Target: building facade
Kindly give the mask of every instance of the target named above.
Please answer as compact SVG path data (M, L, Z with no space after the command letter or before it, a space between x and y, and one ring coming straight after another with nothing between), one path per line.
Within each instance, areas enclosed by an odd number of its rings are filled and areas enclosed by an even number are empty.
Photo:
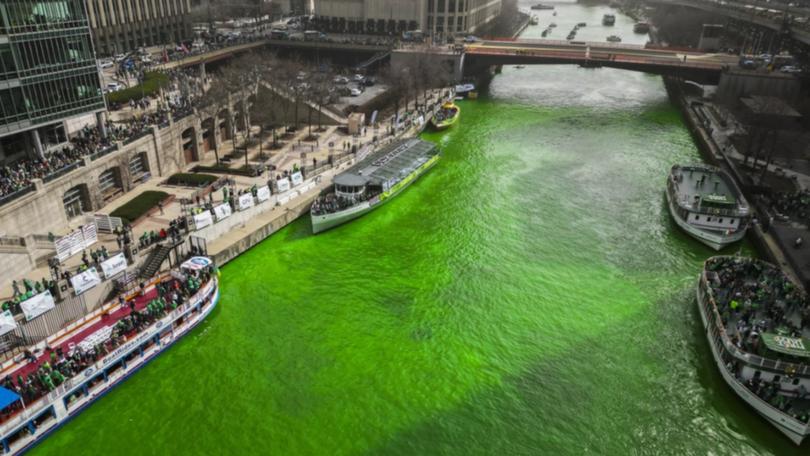
M502 0L315 0L314 13L319 23L327 24L330 30L358 33L400 33L407 30L420 30L430 35L435 36L476 33L501 13Z
M0 162L7 162L28 155L45 156L48 147L63 144L67 139L65 123L70 118L104 111L105 107L89 26L83 0L13 0L0 2Z
M142 47L176 43L192 37L192 26L189 14L191 6L190 0L87 0L87 9L98 55L112 55L132 51Z

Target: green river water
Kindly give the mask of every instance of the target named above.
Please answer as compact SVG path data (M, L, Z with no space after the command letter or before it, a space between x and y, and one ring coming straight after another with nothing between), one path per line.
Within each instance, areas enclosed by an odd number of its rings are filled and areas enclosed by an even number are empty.
M357 221L317 236L311 235L307 218L301 219L223 268L221 304L198 329L37 447L33 454L194 455L245 454L304 455L359 454L413 455L626 454L807 454L807 444L799 450L734 396L715 370L694 304L694 284L701 262L713 253L675 229L664 206L664 179L671 164L701 159L679 115L668 100L660 78L628 72L551 66L504 69L481 100L462 103L462 122L447 133L424 135L442 146L441 163L394 201ZM541 26L530 28L524 36L537 36L550 20L558 22L557 37L563 37L575 22L588 21L579 38L597 40L616 32L628 42L644 42L645 37L632 35L630 18L620 17L611 31L598 24L606 6L589 7L571 4L557 6L558 17L542 11Z

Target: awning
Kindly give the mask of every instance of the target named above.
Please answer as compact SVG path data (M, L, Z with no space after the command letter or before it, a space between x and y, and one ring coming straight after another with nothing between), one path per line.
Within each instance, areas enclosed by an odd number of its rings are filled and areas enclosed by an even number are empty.
M806 347L810 346L810 343L802 338L795 338L769 333L764 333L760 336L767 348L773 351L799 357L810 358L810 350Z
M13 391L0 386L0 410L4 409L10 405L20 400L21 399L19 395Z
M204 269L212 264L212 262L209 258L203 257L192 257L181 265L181 268L184 269L195 271Z

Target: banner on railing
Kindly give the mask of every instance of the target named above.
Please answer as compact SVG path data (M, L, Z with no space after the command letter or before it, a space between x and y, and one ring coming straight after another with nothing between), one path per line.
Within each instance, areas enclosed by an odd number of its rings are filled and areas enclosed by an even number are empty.
M300 185L303 181L303 177L301 173L302 172L296 172L291 175L292 185L295 186Z
M57 239L54 243L58 259L63 262L70 257L81 252L85 249L98 241L96 222L92 222L82 226L68 234L62 237Z
M77 296L101 283L100 277L94 266L93 267L85 271L72 277L71 279L71 283Z
M98 241L97 228L94 221L81 227L82 231L84 246L86 248Z
M125 271L127 267L127 263L125 255L122 252L101 263L101 267L105 277L108 279L116 275L121 272Z
M284 179L277 180L276 183L278 192L281 193L288 191L290 188L290 182L288 178L282 178Z
M254 199L252 193L248 192L240 196L238 200L239 210L243 211L250 208L254 206Z
M229 204L224 203L214 208L214 210L216 217L216 221L220 221L230 216L232 212Z
M196 229L198 230L213 224L213 216L209 210L205 210L204 212L194 215L193 218Z
M0 314L0 335L3 335L16 329L17 325L13 315L10 310L6 310Z
M50 292L46 290L45 292L36 295L20 304L20 306L25 316L27 321L29 321L50 310L55 307L55 302Z
M261 203L270 199L271 194L270 190L268 186L263 186L258 188L257 193L257 198L259 202L260 203Z

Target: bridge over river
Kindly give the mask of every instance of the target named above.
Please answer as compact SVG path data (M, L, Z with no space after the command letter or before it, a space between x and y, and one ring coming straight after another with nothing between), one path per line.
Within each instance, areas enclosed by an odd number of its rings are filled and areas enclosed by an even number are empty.
M737 57L725 54L715 54L623 44L571 41L533 40L519 40L517 41L485 41L466 45L464 51L464 64L465 68L498 65L557 64L574 64L586 67L609 67L669 76L674 76L706 84L717 84L724 68L737 67Z

